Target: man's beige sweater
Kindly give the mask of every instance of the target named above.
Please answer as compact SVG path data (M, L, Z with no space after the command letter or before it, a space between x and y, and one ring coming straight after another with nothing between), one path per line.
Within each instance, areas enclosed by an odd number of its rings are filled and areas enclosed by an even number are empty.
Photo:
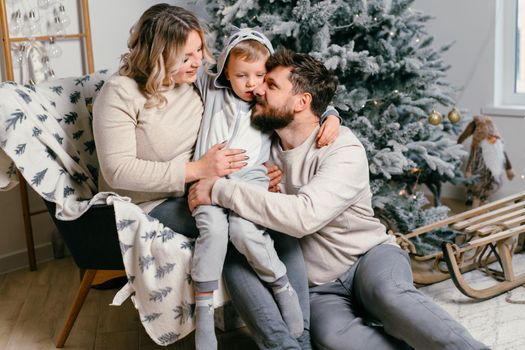
M376 245L385 243L396 244L394 237L386 234L384 226L375 218L371 204L372 195L370 190L368 164L365 151L361 143L347 127L341 127L340 135L332 145L316 149L315 140L319 128L316 128L305 142L296 148L285 151L281 148L277 136L273 142L270 161L280 167L284 174L281 186L282 193L273 193L236 180L219 179L215 184L212 193L213 204L228 208L250 221L299 238L304 255L310 285L319 285L335 280L353 264L357 258Z
M114 75L105 83L94 104L93 115L93 129L100 169L102 176L99 180L99 191L114 191L122 195L131 197L135 204L175 196L181 196L185 189L185 166L192 158L203 111L203 104L200 97L192 85L184 84L163 93L168 102L161 108L145 108L146 99L134 80L124 76Z

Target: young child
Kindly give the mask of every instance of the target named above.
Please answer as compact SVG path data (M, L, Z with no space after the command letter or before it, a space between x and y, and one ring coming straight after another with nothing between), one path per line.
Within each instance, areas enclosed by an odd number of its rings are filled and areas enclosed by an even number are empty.
M262 132L251 126L250 119L254 89L263 82L266 73L265 64L267 59L273 51L272 45L264 35L252 29L244 28L232 34L217 63L217 73L213 75L201 69L196 84L204 101L205 109L195 152L195 160L200 159L213 145L227 140L227 147L246 149L245 168L228 176L268 188L267 168L262 164L268 160L270 149L270 135ZM285 322L293 335L299 337L303 331L303 317L297 294L288 281L285 265L281 262L274 248L272 240L264 228L242 218L232 211L215 206L200 206L193 212L200 234L195 243L191 274L195 288L196 310L196 332L195 337L196 349L217 349L214 327L213 291L218 288L218 281L221 275L229 239L239 252L244 255L261 280L269 285ZM339 116L329 116L317 136L322 144L329 144L335 139L339 131ZM337 111L329 110L332 114L337 115Z

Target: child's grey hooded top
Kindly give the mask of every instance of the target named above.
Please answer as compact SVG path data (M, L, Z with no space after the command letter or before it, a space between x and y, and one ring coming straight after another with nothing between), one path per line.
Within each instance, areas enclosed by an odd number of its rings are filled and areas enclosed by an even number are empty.
M206 72L204 68L199 69L196 85L200 92L204 103L204 113L198 137L194 157L195 161L199 159L214 145L228 140L228 148L239 148L247 150L245 155L249 156L248 163L245 169L254 166L260 165L268 160L271 142L269 134L263 133L252 126L250 119L252 104L244 101L235 95L226 80L223 74L227 58L232 48L242 41L247 40L256 40L267 47L271 54L275 52L269 40L261 34L249 28L244 28L238 30L230 36L228 43L222 52L217 63L217 73L213 75Z

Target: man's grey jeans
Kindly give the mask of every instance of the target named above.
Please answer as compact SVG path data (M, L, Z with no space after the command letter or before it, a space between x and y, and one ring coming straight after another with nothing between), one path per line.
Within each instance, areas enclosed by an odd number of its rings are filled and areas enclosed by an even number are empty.
M382 244L371 249L358 259L356 263L336 281L310 288L311 328L312 341L320 350L333 349L397 349L452 350L489 349L486 346L472 338L468 331L440 307L414 287L409 259L407 253L396 246L388 244Z

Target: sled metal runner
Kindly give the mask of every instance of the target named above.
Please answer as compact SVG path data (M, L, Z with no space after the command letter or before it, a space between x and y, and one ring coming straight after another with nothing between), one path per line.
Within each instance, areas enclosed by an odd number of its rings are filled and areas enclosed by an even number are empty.
M419 228L405 235L396 235L401 246L410 253L414 275L414 282L420 284L428 284L437 282L450 277L458 289L464 294L472 298L481 300L488 299L525 284L525 272L515 275L512 260L514 254L524 251L525 225L525 192L521 192L450 217L427 226ZM423 256L415 254L415 248L409 239L428 232L446 225L459 233L454 243L443 243L441 252ZM496 283L489 287L477 289L469 285L463 277L463 273L475 269L479 269L495 279Z

